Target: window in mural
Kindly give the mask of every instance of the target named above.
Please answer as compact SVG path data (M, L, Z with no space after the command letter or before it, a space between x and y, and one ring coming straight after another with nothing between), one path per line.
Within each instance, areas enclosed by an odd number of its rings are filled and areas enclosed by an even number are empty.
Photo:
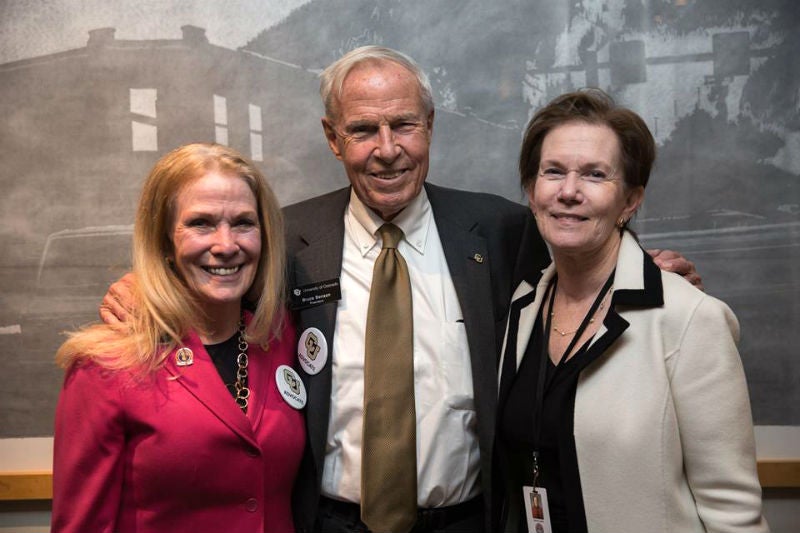
M227 100L225 97L217 95L213 95L215 130L215 139L218 144L228 145L228 129L227 106Z
M250 104L249 109L250 138L251 152L251 158L255 161L263 161L263 147L262 124L261 107L256 105Z
M131 123L132 139L132 151L136 152L141 151L158 151L157 125L154 123L157 116L156 106L157 96L157 90L150 88L131 88L129 92L130 94L130 111L134 117Z

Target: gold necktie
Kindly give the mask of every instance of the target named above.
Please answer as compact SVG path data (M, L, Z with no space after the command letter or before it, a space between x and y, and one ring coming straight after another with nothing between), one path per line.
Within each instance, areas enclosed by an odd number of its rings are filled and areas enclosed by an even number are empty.
M402 230L392 224L384 224L379 230L383 243L382 249L375 263L368 307L365 347L363 436L362 442L361 519L374 533L407 533L413 527L417 514L416 429L414 396L413 350L413 321L410 282L406 262L395 248L403 236Z

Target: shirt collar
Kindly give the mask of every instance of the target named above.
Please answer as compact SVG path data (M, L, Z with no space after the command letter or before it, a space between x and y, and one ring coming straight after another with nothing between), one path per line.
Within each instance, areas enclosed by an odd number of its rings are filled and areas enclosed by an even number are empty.
M432 209L426 192L423 187L420 192L391 222L397 226L403 231L407 244L420 254L424 255L429 230L432 219ZM358 198L353 189L351 189L350 199L346 216L354 239L363 257L378 242L377 231L386 222Z

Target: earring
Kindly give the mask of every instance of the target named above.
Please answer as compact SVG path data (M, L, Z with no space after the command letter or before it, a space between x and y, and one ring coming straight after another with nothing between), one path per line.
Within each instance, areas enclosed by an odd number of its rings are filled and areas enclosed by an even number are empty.
M620 217L620 218L617 222L617 227L620 229L624 228L627 223L627 221L624 217Z

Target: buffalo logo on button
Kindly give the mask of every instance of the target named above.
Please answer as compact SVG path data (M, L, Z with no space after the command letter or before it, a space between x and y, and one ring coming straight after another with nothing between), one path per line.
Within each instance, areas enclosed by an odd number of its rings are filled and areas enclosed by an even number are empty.
M284 401L294 409L301 409L305 406L307 398L306 389L298 373L288 365L280 365L277 369L275 375L275 381L279 392Z
M298 341L297 348L297 353L298 359L303 370L310 375L314 375L320 372L327 362L328 354L328 345L323 333L317 328L311 327L304 330Z

